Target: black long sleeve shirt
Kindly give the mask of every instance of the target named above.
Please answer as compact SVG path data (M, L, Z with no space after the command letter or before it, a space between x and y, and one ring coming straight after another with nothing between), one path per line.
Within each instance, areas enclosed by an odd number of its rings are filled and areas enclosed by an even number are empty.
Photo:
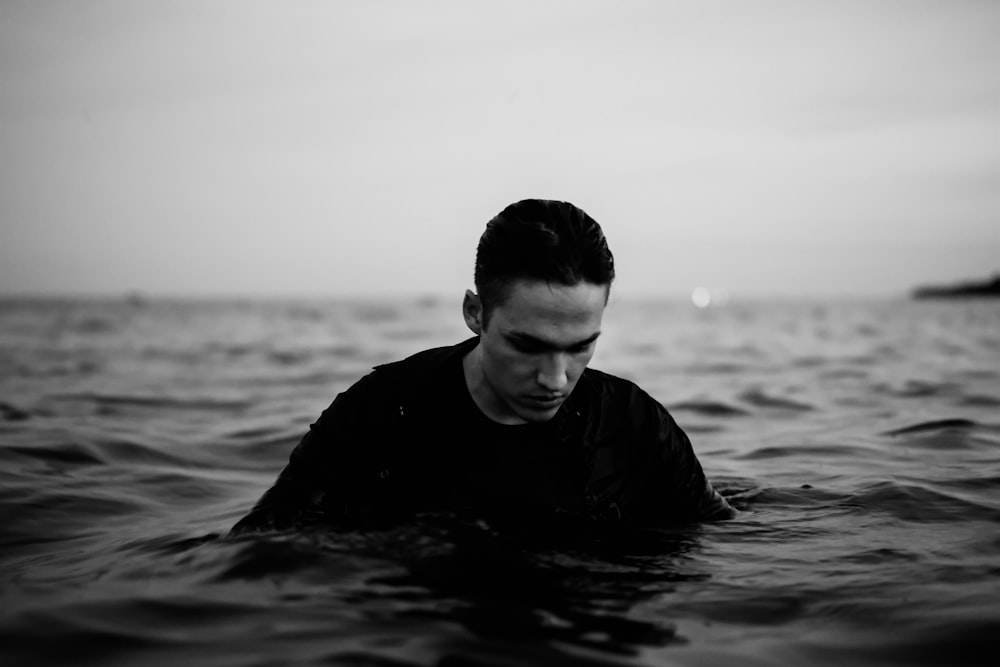
M476 345L476 337L457 345L425 351L398 362L380 366L338 396L294 449L287 466L249 514L234 527L234 532L288 528L324 522L357 522L373 516L396 515L425 510L473 510L535 520L569 516L587 520L661 524L730 518L735 512L706 479L689 440L664 407L633 383L593 369L586 369L570 396L550 422L517 425L501 425L487 418L474 403L464 381L461 358Z

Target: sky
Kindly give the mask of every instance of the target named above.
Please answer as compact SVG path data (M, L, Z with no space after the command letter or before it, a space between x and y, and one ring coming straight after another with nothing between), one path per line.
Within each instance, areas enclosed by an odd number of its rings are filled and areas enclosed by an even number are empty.
M328 296L458 294L471 287L475 246L486 222L508 204L530 196L571 201L600 221L616 257L616 293L664 297L711 286L737 296L896 295L920 284L989 277L1000 268L1000 5L989 0L886 0L510 1L4 0L0 5L0 294Z

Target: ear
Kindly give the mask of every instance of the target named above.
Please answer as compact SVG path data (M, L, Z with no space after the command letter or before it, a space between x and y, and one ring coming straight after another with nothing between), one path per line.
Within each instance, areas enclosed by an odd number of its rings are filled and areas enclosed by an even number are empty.
M471 331L477 335L481 334L483 326L482 323L483 312L482 303L480 297L470 290L466 290L463 301L463 316L466 324Z

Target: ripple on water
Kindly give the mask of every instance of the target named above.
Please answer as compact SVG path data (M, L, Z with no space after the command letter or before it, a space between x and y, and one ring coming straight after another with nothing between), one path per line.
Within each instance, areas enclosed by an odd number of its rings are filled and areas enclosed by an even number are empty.
M704 416L719 417L738 417L750 414L747 410L723 402L707 400L691 400L671 404L668 409L672 412L688 412Z
M951 453L963 452L963 457L966 463L976 463L988 465L997 462L997 448L1000 444L1000 427L993 425L962 418L949 418L918 423L894 429L880 434L892 444L891 451L900 454L917 449L935 453L937 462L944 462L943 457Z
M806 456L814 460L822 458L849 458L853 460L858 460L866 458L877 460L883 456L873 448L857 445L840 444L830 445L804 443L792 445L779 445L760 447L735 457L741 460L754 460L788 458L794 459Z
M33 414L29 411L21 408L9 403L4 402L0 402L0 421L7 421L11 422L24 421L30 419Z
M982 520L989 522L1000 522L1000 510L974 501L916 484L904 484L893 481L883 481L871 485L856 493L842 503L845 505L888 514L908 522L921 523Z
M13 459L9 454L13 454L18 457L63 466L83 466L102 465L106 461L90 445L77 442L70 442L50 445L28 445L24 446L10 445L0 448L0 456L9 461Z
M169 411L197 411L214 412L222 410L244 409L251 406L253 402L246 398L227 399L216 396L204 396L196 397L165 394L108 394L92 392L61 393L53 398L63 401L92 403L107 414L112 414L116 408L148 408Z
M876 383L871 388L873 392L899 398L909 399L961 395L961 386L957 383L946 381L931 381L919 379L908 379L901 385L886 383Z
M215 664L510 665L709 664L826 665L993 664L1000 632L994 583L999 575L1000 467L997 310L976 307L977 322L956 319L954 304L931 308L909 304L831 305L820 312L792 305L735 306L685 319L686 310L618 312L624 325L654 342L601 346L627 378L681 401L669 407L702 443L703 465L730 472L717 487L743 512L731 522L678 529L645 547L621 537L600 544L547 531L435 522L422 517L396 528L220 539L270 484L317 411L376 363L416 351L447 317L448 303L412 322L410 306L280 308L250 303L229 306L149 303L110 327L86 321L94 305L45 308L45 318L15 307L18 323L0 324L0 555L5 610L0 619L0 664Z
M944 430L966 430L974 428L978 426L977 422L968 419L960 418L953 418L921 422L884 432L883 435L890 436L895 436L918 433L932 432L936 432Z
M760 388L755 388L744 391L739 395L740 399L756 407L795 412L808 412L814 410L815 406L802 402L782 397L770 395Z

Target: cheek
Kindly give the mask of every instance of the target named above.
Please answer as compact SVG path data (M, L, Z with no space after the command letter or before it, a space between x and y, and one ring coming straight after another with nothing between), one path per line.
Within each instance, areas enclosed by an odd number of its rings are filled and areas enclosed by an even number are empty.
M533 376L535 371L535 364L531 357L518 353L512 353L505 358L502 371L506 376L517 378L525 376Z
M590 361L593 355L591 352L590 354L582 355L573 358L568 367L568 373L571 379L575 382L586 368Z
M524 355L513 350L505 349L507 350L498 350L492 359L492 371L494 376L510 379L515 379L532 373L532 364L530 359Z

